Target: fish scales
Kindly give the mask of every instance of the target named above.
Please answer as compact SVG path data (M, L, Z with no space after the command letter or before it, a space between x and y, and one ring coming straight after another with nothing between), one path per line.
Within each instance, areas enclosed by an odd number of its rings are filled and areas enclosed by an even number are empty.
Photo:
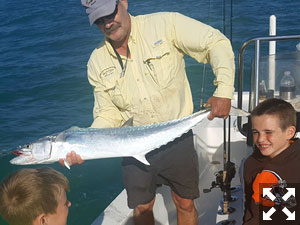
M204 110L180 119L157 124L131 127L111 128L105 128L101 129L95 128L82 128L74 127L62 132L55 138L52 136L45 137L18 150L20 155L10 161L13 164L23 165L30 164L34 164L51 163L56 161L60 158L64 158L69 151L74 151L81 156L84 160L113 157L125 157L132 156L144 163L149 164L145 157L147 153L166 144L187 132L198 123L209 115L209 110Z

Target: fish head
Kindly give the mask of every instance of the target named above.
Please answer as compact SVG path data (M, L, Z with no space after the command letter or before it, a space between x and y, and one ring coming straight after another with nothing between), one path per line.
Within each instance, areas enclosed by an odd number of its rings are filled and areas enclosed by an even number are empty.
M9 162L12 164L18 165L22 165L37 164L44 163L51 157L52 143L51 139L46 137L30 144L26 144L19 149L12 152L18 156L14 158Z

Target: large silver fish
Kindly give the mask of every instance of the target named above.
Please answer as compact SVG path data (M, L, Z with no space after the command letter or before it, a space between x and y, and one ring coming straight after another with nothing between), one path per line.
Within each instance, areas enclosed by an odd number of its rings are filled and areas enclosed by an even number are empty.
M65 158L67 153L74 151L81 156L82 160L88 160L92 159L118 157L133 157L147 165L149 164L145 157L147 153L175 139L185 133L208 116L210 110L203 110L186 117L179 119L157 124L142 126L97 129L98 128L81 128L75 127L62 132L56 136L47 136L32 143L24 146L20 149L15 151L18 156L12 159L10 163L18 165L53 163L57 161L61 158Z

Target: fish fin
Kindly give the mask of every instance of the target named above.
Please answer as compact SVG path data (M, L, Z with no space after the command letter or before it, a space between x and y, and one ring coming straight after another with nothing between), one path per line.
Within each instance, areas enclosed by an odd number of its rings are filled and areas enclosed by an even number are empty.
M65 167L66 166L70 171L70 165L66 159L63 159Z
M84 128L77 127L79 126L73 126L64 131L70 131L68 132L73 131L79 131L83 129Z
M66 133L72 131L76 131L82 129L77 126L73 126L68 129L59 133L56 137L55 140L55 142L61 142L65 141L66 137Z
M132 117L125 122L124 123L122 126L123 127L133 126L133 117Z
M237 108L233 106L232 105L230 111L229 115L234 116L242 116L246 117L250 115L250 113L242 109Z
M137 155L133 156L134 158L146 165L150 165L150 164L145 157L145 155Z
M66 135L64 134L67 132L64 131L60 133L59 133L55 139L55 142L61 142L65 140Z

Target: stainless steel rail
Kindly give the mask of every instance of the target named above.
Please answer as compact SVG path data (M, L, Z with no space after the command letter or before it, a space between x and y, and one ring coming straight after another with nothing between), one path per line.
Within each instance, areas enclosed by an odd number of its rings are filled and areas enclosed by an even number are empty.
M255 107L258 103L258 95L259 73L260 49L260 43L265 41L269 42L270 41L294 40L300 40L300 35L291 35L287 36L276 36L260 37L251 39L243 43L242 47L240 48L238 62L238 108L242 109L242 104L243 98L242 100L243 92L243 69L244 54L246 47L250 45L251 43L255 43L255 49L254 74L255 78L254 93ZM243 134L241 122L241 117L238 117L238 127L239 131Z

